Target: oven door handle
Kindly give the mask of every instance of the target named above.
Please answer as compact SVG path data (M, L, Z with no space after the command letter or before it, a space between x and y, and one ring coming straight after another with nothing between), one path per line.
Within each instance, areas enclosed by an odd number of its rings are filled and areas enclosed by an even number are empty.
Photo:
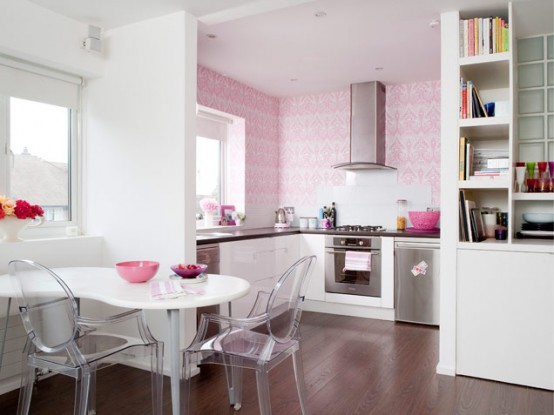
M338 250L328 250L330 249L326 250L326 253L331 254L344 254L350 249ZM368 250L352 249L352 251L362 251L367 252L369 251L372 255L380 255L380 251L378 250Z

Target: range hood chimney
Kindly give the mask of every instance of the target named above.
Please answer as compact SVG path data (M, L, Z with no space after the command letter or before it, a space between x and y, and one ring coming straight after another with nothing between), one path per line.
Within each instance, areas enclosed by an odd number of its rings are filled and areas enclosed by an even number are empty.
M385 125L385 111L386 99L385 86L377 81L351 84L351 108L350 161L331 166L336 169L349 170L390 169L396 169L385 165L386 148Z

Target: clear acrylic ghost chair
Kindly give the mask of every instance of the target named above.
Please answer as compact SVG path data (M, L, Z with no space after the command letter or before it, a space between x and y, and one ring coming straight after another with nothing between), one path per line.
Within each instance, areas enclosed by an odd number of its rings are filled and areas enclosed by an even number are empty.
M9 273L23 323L28 336L23 355L23 367L17 415L25 415L29 413L36 369L49 371L70 376L76 380L74 414L84 415L96 413L96 370L135 357L150 356L152 379L152 414L162 414L163 368L163 343L156 340L147 326L143 310L132 310L101 320L92 319L80 316L74 295L62 279L51 270L37 263L27 260L14 260L9 263ZM123 324L136 323L140 339L117 334L103 333L97 330L110 326L116 328Z
M271 414L268 372L291 355L300 405L303 414L307 413L305 397L305 385L299 338L299 328L301 313L300 307L316 257L307 255L295 263L279 278L271 293L260 291L248 317L241 319L211 314L202 314L196 337L184 353L184 371L183 376L185 397L181 413L189 414L191 370L195 365L208 364L225 365L229 390L229 400L236 410L240 410L242 397L242 368L254 369L256 373L259 406L261 415ZM212 324L216 326L218 334L210 336Z

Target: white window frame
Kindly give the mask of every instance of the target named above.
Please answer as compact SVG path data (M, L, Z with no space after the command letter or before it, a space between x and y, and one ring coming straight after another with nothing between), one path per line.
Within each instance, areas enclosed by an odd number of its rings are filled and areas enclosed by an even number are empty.
M220 199L221 206L227 204L228 196L228 185L227 181L228 169L228 154L229 132L229 128L226 128L226 132L223 136L219 135L202 134L201 132L197 132L196 137L218 140L222 143L220 157L221 163L220 168L221 200ZM197 116L214 122L226 125L234 123L228 114L203 106L197 104Z
M81 138L82 78L73 75L64 73L48 68L21 61L4 55L0 55L0 65L37 75L74 84L77 88L77 108L70 108L70 133L68 169L69 178L69 210L70 220L65 221L45 222L41 227L29 228L24 232L31 237L53 237L65 235L67 227L79 226L82 211L81 204L82 197L81 186ZM10 190L9 186L10 180L9 157L10 148L9 135L10 128L9 103L10 96L32 100L34 99L16 94L8 94L0 90L0 124L6 127L0 129L0 166L4 166L0 171L0 195L10 196ZM40 99L35 101L42 102Z

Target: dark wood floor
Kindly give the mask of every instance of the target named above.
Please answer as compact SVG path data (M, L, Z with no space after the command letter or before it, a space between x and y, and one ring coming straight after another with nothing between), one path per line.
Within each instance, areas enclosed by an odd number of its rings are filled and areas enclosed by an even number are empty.
M488 415L550 415L554 414L554 394L548 391L464 377L437 376L435 369L438 359L438 332L436 328L375 320L306 312L302 321L303 353L308 394L308 407L312 415L381 414L385 415L424 414L448 415L455 414ZM137 415L150 414L149 373L124 366L115 366L98 372L98 414ZM193 414L212 415L237 414L227 403L225 380L221 366L209 366L193 379L191 406ZM31 414L56 415L72 413L73 395L73 381L68 378L57 376L41 381L34 393ZM299 414L299 410L291 362L285 362L270 373L273 414ZM238 414L247 415L259 414L254 373L244 371L244 398L242 408ZM18 390L0 396L0 415L15 414ZM164 413L171 414L169 386L166 378Z

